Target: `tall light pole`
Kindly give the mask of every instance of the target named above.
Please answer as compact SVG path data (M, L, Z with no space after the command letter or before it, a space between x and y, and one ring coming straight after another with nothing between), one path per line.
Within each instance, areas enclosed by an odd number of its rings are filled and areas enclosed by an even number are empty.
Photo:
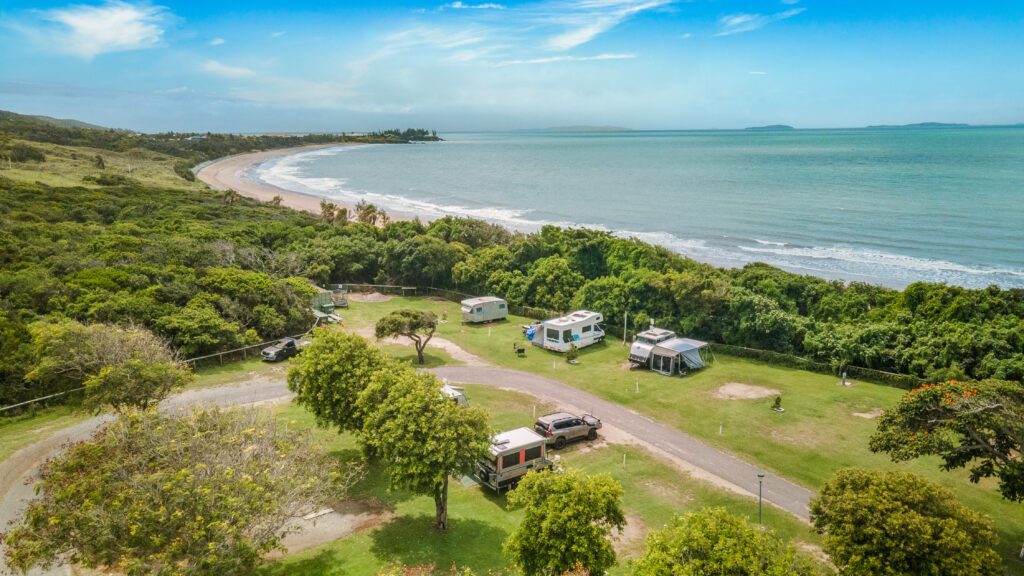
M763 524L762 519L762 514L763 492L763 482L765 475L764 473L758 473L759 487L759 525Z

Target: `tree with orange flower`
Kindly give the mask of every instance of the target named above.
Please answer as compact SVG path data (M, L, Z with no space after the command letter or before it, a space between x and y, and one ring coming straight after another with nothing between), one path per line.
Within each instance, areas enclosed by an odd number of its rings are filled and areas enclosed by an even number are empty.
M1003 498L1018 502L1024 500L1024 461L1021 456L1024 445L1024 384L997 380L961 382L952 380L944 383L928 384L908 392L896 406L884 412L879 419L877 430L870 440L871 451L888 453L894 461L904 461L927 455L936 455L943 459L943 469L969 468L971 482L978 482L981 478L996 477Z

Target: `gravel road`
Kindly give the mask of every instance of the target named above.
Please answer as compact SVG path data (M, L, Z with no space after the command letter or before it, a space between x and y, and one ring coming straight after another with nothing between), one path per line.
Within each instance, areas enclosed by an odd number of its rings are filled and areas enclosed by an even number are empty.
M560 405L590 412L601 419L603 424L613 426L647 445L685 464L694 475L719 484L725 483L727 488L737 487L744 492L757 496L759 487L757 474L763 470L710 446L682 432L621 406L569 385L534 374L504 368L472 366L442 366L429 371L454 383L469 383L484 384L519 391ZM809 501L813 495L811 491L782 478L766 473L763 483L765 501L792 514L804 522L809 522Z
M463 366L447 366L430 369L434 374L455 383L482 384L522 392L567 408L590 411L621 437L653 449L667 456L694 476L746 495L757 495L759 468L707 445L690 436L619 405L563 383L530 373L478 364ZM48 438L20 450L0 463L0 528L20 517L26 501L33 496L32 482L36 480L39 464L58 453L66 444L86 439L111 416L105 414L55 433ZM246 383L186 391L169 398L161 404L161 410L172 411L203 404L215 404L221 406L257 405L286 401L294 395L287 390L285 379L260 379ZM794 515L804 522L808 522L811 491L774 475L766 474L763 487L765 501ZM49 571L45 574L66 575L74 574L70 567L63 566ZM3 549L0 545L0 574L10 574L2 560ZM44 574L33 569L32 574Z

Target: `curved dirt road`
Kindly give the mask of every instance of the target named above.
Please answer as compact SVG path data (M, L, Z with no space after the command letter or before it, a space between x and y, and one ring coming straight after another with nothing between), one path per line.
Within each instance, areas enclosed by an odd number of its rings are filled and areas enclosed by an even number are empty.
M535 374L490 366L482 363L463 366L443 366L428 370L452 382L478 384L517 391L556 403L564 408L595 413L617 435L662 453L692 475L744 495L757 495L759 469L675 429L577 388ZM9 522L20 517L26 501L33 496L32 482L42 461L59 453L64 445L88 438L97 427L112 417L104 415L62 430L44 440L22 449L0 463L0 527L6 528ZM253 383L185 391L164 401L160 409L171 411L201 404L216 404L220 406L254 406L286 400L292 397L284 379L258 381ZM764 500L792 514L804 522L809 520L810 491L780 477L766 474L764 481ZM74 574L67 566L51 570L46 574ZM0 546L0 574L9 574L3 563Z

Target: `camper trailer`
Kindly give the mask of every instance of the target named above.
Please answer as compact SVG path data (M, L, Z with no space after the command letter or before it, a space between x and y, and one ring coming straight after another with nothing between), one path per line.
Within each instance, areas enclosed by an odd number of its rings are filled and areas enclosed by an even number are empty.
M708 343L691 339L677 337L674 332L653 327L648 330L637 334L630 350L629 361L635 366L643 366L652 371L671 376L683 372L688 369L704 368L705 363L703 352L708 349Z
M602 341L606 335L598 324L603 321L603 317L600 313L581 310L566 316L542 322L535 327L531 340L533 345L559 352L566 352L573 344L577 349Z
M483 484L498 492L514 487L525 474L532 470L552 469L553 462L547 458L546 449L547 439L528 428L523 427L498 434L494 437L489 448L489 458L478 461L475 473L478 480Z
M507 304L505 300L497 297L488 296L468 299L461 302L462 321L474 323L491 321L505 319L508 314Z
M443 396L451 400L456 404L462 406L468 406L468 401L464 393L465 388L458 386L452 386L445 381L440 389Z

